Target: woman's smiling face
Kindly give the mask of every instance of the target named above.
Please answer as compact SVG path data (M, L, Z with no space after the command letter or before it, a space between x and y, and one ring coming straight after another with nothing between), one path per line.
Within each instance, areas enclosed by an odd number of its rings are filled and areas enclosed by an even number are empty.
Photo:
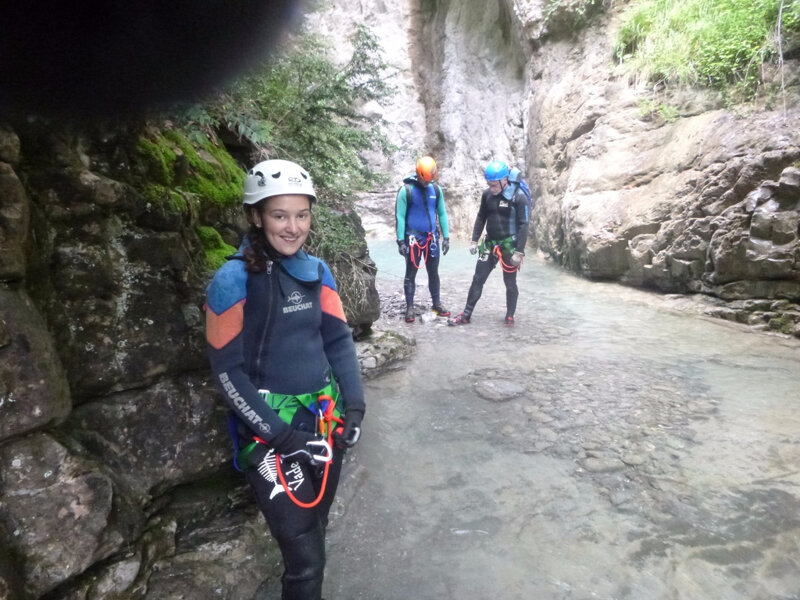
M256 225L263 228L266 237L272 247L281 254L288 256L295 254L304 244L310 232L311 220L311 202L309 196L294 194L269 197L263 204L260 211L256 215Z

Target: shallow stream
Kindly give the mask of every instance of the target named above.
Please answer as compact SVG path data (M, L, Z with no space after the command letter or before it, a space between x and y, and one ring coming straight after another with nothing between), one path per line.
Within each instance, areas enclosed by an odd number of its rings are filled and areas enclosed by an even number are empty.
M395 328L416 339L416 352L399 369L367 382L368 409L361 443L348 459L329 531L325 596L330 600L552 600L615 599L638 600L800 600L800 343L671 310L660 296L609 284L587 282L535 257L528 257L519 275L520 299L514 328L504 327L505 294L499 269L491 274L469 326L451 327L430 312L408 325L395 315L377 326ZM441 263L442 302L456 314L463 306L476 261L463 246L455 246ZM402 303L403 262L392 242L372 242L369 249L379 269L378 287L389 303ZM417 276L417 305L430 308L425 270Z

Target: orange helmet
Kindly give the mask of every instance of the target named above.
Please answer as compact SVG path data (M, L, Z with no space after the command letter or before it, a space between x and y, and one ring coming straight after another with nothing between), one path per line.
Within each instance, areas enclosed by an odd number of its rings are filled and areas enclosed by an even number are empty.
M416 169L417 179L424 184L428 184L437 179L438 171L435 160L429 156L424 156L417 160Z

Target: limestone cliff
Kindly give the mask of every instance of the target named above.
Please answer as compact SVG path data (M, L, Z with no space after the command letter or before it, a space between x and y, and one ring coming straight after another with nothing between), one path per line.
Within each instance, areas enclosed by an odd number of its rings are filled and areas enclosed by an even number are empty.
M205 353L203 307L205 287L213 270L238 243L244 230L240 202L244 171L221 146L192 140L166 122L158 125L142 122L73 124L34 118L0 125L0 548L0 598L100 598L108 591L128 597L173 597L174 589L197 599L223 584L228 598L251 598L262 581L276 577L277 551L231 463L224 404L211 384ZM363 243L352 250L353 262L326 256L338 276L343 298L358 298L344 307L354 329L368 327L380 314L372 266ZM379 368L385 356L362 353L365 370ZM340 214L340 218L364 237L356 214ZM252 576L234 578L223 554ZM380 353L398 353L390 343Z
M397 178L414 167L412 157L426 151L436 156L448 201L452 227L462 237L469 235L482 185L482 167L493 157L522 166L533 188L536 200L529 246L567 268L589 278L611 280L664 292L697 295L710 313L779 332L800 335L800 257L798 168L800 164L800 112L797 58L785 60L782 70L764 71L773 91L781 79L784 87L753 104L726 107L719 96L700 88L668 92L632 84L613 61L612 46L623 3L594 2L586 15L581 9L588 3L521 0L389 3L361 0L356 18L376 27L401 87L395 105L384 110L401 148L392 164ZM394 187L362 199L364 221L375 235L391 236ZM351 2L331 1L317 29L342 31L354 15ZM649 105L670 105L676 113L666 120Z

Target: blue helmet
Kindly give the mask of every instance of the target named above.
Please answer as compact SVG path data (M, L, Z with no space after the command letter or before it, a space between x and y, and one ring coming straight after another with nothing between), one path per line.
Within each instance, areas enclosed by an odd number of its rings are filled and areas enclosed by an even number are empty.
M485 169L485 178L487 182L503 180L502 179L509 176L509 167L505 162L498 160L494 160L487 165Z

